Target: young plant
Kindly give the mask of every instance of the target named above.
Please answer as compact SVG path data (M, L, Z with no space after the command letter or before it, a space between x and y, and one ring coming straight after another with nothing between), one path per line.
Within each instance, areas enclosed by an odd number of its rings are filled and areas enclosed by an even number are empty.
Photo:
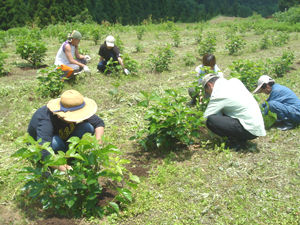
M273 36L272 37L272 44L275 46L279 46L279 47L284 45L288 43L289 39L289 34L285 32L277 32L277 35Z
M232 35L228 38L228 42L226 44L225 49L227 49L229 53L229 55L232 55L237 53L242 50L245 46L246 44L245 40L241 37L237 35Z
M92 29L91 33L92 39L93 40L95 45L97 45L98 41L99 41L101 36L100 35L100 31L97 29Z
M144 52L144 48L142 44L139 42L138 41L135 45L135 50L136 48L135 52L137 53L140 52Z
M164 97L156 93L150 93L141 92L145 99L139 102L139 106L147 107L144 118L148 122L146 128L138 132L136 136L130 139L138 139L141 145L146 149L154 149L158 148L163 150L172 148L178 143L188 145L193 143L194 139L200 137L199 127L204 126L203 112L197 109L193 109L187 106L188 99L178 93L178 91L170 89L171 90L165 90Z
M180 32L176 29L175 28L172 32L173 46L178 47L179 47L181 41L179 33Z
M124 93L119 90L120 82L116 82L111 85L113 85L113 89L109 90L109 92L108 92L111 96L113 101L117 103L120 103L122 100L122 96L123 98Z
M19 178L24 180L25 184L22 190L26 192L25 198L31 200L38 200L41 204L44 210L48 209L58 215L73 217L80 217L84 216L89 217L101 217L107 212L119 212L119 205L126 205L132 201L132 192L124 185L135 187L139 181L138 177L128 173L124 165L131 161L119 158L121 152L115 146L111 145L101 146L93 135L86 134L80 139L76 137L69 138L69 150L65 153L60 151L56 155L47 143L41 145L27 134L17 140L21 148L12 156L29 161L29 166L25 165L22 169ZM118 193L111 202L104 206L98 204L102 192L105 187L114 190ZM50 167L68 164L72 166L72 170L61 172ZM51 154L41 161L41 150L46 150ZM126 180L125 176L130 178Z
M64 82L62 81L62 77L64 73L61 69L57 69L54 67L47 67L49 68L42 69L38 71L39 76L38 74L37 78L38 82L38 86L36 90L39 95L43 97L55 97L59 95L63 89L64 87Z
M7 68L6 67L5 61L4 61L7 57L7 56L0 48L0 77L3 76L5 76L8 72Z
M206 37L202 39L200 43L199 42L199 47L198 52L201 57L206 54L213 54L215 52L216 48L216 35L214 33L208 32Z
M35 68L37 68L42 65L42 63L46 54L47 49L44 43L39 40L38 40L26 38L22 39L17 42L16 53L19 54L20 54L21 58L26 60Z
M151 70L159 73L169 70L169 64L170 64L173 57L174 57L174 53L170 46L171 45L168 45L165 47L158 48L158 52L156 56L152 54L149 55L148 62L149 66Z
M281 57L278 57L272 60L267 60L267 61L271 68L272 73L274 73L277 77L281 77L289 71L295 57L293 52L291 52L285 51Z
M270 47L272 43L270 39L270 38L269 34L265 34L261 40L260 43L260 49L266 49L270 48Z
M146 31L145 26L139 26L136 28L136 32L137 38L138 40L142 40L143 37L145 32Z
M125 67L130 71L130 75L138 75L138 74L140 67L139 63L135 60L131 58L128 54L124 54L122 57Z
M112 74L110 75L117 76L121 76L122 72L122 67L119 63L118 61L114 61L111 57L109 61L107 61L106 67L104 71L104 74L108 75Z
M195 59L194 55L190 53L186 53L184 57L183 58L183 59L185 66L191 66L195 65L196 60Z

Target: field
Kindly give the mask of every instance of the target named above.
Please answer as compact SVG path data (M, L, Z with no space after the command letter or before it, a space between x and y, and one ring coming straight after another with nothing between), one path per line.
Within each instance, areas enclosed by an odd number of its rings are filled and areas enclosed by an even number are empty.
M79 47L93 58L88 66L92 71L91 75L83 75L74 82L66 82L64 90L75 89L98 103L98 114L106 123L105 131L106 141L115 145L123 152L122 157L131 160L128 169L140 177L141 181L137 189L133 191L134 201L122 210L119 214L113 213L101 218L59 218L41 210L38 206L20 200L20 190L25 183L18 178L18 172L25 162L11 157L17 149L14 141L25 133L32 114L40 107L46 104L51 98L43 98L37 94L37 70L30 67L16 52L16 42L23 36L11 33L1 51L7 53L6 66L10 71L7 75L0 78L0 211L0 224L223 224L300 224L300 153L299 128L284 132L273 128L267 131L267 136L258 138L251 142L248 148L241 151L227 149L204 129L202 137L194 144L166 151L146 151L134 140L128 140L145 126L144 114L146 110L136 105L142 98L141 91L155 91L162 94L165 89L175 89L184 96L188 95L187 89L196 81L194 68L202 62L198 50L197 38L201 29L204 38L209 31L216 35L216 48L215 53L219 67L228 78L232 69L228 67L236 60L245 59L262 62L282 56L283 52L293 52L294 59L290 70L280 77L275 77L276 82L288 86L300 97L300 53L299 28L287 27L288 41L280 46L269 45L265 50L260 47L265 35L269 35L270 39L284 30L284 25L266 19L217 17L205 23L181 24L168 22L154 25L148 20L142 40L138 40L135 26L109 25L105 24L98 27L101 33L97 46L89 35L89 27L81 24L69 24L65 27L60 25L66 32L76 28L84 34ZM139 75L117 77L104 75L97 72L96 67L99 60L98 50L105 37L109 33L120 38L125 46L123 51L140 64ZM163 47L169 43L175 55L167 71L161 73L153 72L148 67L148 58L151 53L155 55L158 47ZM53 65L56 53L61 44L56 36L55 28L41 31L41 39L48 47L44 64ZM225 48L227 42L226 35L236 32L247 44L238 52L230 55ZM180 38L178 47L174 47L173 30L178 32ZM266 96L260 94L258 99L262 103ZM189 65L184 64L186 60L191 61ZM137 52L137 44L140 48Z

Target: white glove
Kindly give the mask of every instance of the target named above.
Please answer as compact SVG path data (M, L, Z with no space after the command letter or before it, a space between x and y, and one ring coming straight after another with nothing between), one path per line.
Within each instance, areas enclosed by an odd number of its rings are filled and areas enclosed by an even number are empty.
M87 68L89 67L85 65L83 68L83 69L85 73L89 73L90 75L91 72L89 68Z
M130 71L129 70L125 68L124 71L125 74L128 75L130 74Z
M91 59L92 58L88 55L85 55L84 57L87 62L89 62Z

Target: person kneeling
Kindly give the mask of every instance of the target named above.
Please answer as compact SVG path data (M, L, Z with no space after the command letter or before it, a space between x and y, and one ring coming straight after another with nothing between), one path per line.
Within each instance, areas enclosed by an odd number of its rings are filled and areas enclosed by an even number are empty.
M60 98L50 100L47 105L41 107L33 114L27 130L30 136L31 136L36 140L42 139L41 143L50 142L50 145L56 154L59 151L67 152L68 148L67 140L71 137L75 136L81 138L86 133L94 134L101 144L102 142L102 136L104 133L104 121L95 114L97 110L97 105L95 101L86 97L83 97L77 90L68 90L63 93ZM52 167L63 171L72 168L68 165L63 165L58 167ZM42 160L50 154L47 150L42 150Z
M222 137L227 137L230 143L240 145L245 144L247 140L255 139L259 136L265 136L266 134L263 118L258 104L252 95L240 80L233 78L229 80L222 78L214 74L208 74L203 78L202 83L204 89L207 96L210 96L210 100L203 117L207 118L206 124L209 130Z

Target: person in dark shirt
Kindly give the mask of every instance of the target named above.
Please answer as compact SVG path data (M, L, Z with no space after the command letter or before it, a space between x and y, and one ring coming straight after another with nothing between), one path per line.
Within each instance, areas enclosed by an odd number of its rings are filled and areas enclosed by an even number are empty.
M287 87L276 83L274 79L273 79L267 75L263 75L259 78L257 87L253 93L263 93L269 96L266 102L268 102L261 105L264 109L264 114L267 115L269 110L277 115L277 128L284 131L291 129L300 124L300 100L294 92Z
M120 51L116 45L114 44L115 40L115 39L113 36L109 35L108 37L107 35L105 42L100 46L99 53L100 57L100 61L98 64L97 68L100 72L104 72L106 68L107 62L111 59L114 61L118 62L122 67L125 74L127 75L130 73L129 70L124 67L124 64L122 59L120 55Z
M81 138L86 133L94 134L101 144L105 126L102 119L95 115L97 109L97 105L95 101L86 97L83 97L77 90L68 90L63 93L60 98L50 100L47 105L41 107L34 113L28 127L28 133L36 140L41 139L41 143L50 142L52 149L56 152L61 151L66 152L68 148L67 140L71 137L75 136ZM68 165L63 165L55 168L64 171L72 168ZM43 149L42 154L42 160L51 153Z

